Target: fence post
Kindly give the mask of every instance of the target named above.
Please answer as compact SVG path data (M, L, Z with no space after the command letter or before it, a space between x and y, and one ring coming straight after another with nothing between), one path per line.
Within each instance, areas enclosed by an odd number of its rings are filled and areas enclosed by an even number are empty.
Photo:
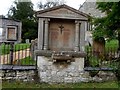
M12 66L13 62L13 52L14 46L14 42L10 42L10 63Z

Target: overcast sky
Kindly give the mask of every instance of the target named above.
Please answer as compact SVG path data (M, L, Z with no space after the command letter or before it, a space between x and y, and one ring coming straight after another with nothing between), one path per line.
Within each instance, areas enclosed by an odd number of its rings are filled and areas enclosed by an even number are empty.
M6 15L10 7L13 3L14 0L1 0L0 5L0 15ZM82 4L86 1L84 0L65 0L67 5L68 5L76 9L79 9L80 4ZM34 5L34 9L36 10L40 10L37 8L37 4L40 0L31 0ZM41 0L43 1L44 1L46 0Z

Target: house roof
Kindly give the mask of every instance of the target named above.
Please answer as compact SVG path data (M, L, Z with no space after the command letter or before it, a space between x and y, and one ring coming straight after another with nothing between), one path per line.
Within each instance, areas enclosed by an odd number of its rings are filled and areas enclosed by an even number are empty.
M87 14L88 14L93 17L97 17L100 18L105 16L105 13L101 12L99 9L95 9L98 7L97 6L96 2L89 2L89 0L87 0L80 6L79 10Z
M65 4L64 4L62 5L61 5L50 8L43 10L37 11L36 13L37 15L41 14L55 10L62 8L65 8L73 12L83 16L86 17L90 16L89 15L80 11L69 6Z
M15 21L18 22L22 22L19 20L8 18L4 17L6 16L0 15L0 19L9 20Z

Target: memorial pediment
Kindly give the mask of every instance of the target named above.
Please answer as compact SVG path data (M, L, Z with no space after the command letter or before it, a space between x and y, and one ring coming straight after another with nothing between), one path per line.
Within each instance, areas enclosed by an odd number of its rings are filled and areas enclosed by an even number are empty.
M77 10L66 5L60 5L62 6L58 6L44 10L38 11L37 13L37 17L43 17L56 18L60 18L73 19L78 19L87 20L88 15L81 12Z

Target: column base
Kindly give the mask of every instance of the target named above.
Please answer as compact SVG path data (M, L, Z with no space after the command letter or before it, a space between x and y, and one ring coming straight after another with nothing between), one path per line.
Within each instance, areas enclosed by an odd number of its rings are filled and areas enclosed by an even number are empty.
M74 51L79 51L79 47L77 45L74 49Z
M46 46L45 45L43 49L45 50L48 50L48 47Z

